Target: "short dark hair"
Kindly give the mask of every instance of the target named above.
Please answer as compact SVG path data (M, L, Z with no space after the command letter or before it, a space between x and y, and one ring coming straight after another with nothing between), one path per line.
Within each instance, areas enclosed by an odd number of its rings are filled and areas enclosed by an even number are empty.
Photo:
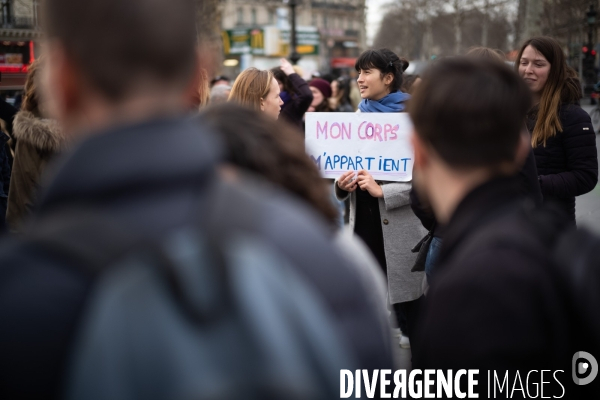
M193 0L46 0L44 8L44 21L47 38L59 40L72 61L80 68L85 79L104 96L113 101L122 99L138 89L145 83L154 82L164 85L180 85L182 90L191 79L196 62L196 45L195 8Z
M283 85L283 87L284 91L285 91L291 95L293 95L297 94L296 90L291 81L289 77L282 71L280 67L275 67L271 69L271 71L276 80Z
M372 69L377 69L381 71L382 77L389 73L393 75L393 80L390 86L390 91L393 92L399 91L402 86L403 80L403 72L409 67L409 62L406 60L397 56L394 52L386 48L375 50L369 50L365 51L360 55L355 64L356 71Z
M526 115L531 105L531 94L523 80L507 66L502 63L486 59L473 59L459 57L441 60L426 70L419 85L408 106L409 112L418 136L433 147L442 159L452 167L474 167L493 166L505 161L514 160L521 133L524 128Z

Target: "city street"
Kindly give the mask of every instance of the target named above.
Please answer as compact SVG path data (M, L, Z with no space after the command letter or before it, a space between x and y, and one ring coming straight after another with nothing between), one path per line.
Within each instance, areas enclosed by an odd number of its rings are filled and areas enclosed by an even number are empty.
M600 234L600 185L598 185L590 192L576 198L576 216L578 225L580 226L589 228L598 234ZM596 143L598 150L600 147L600 135L596 135ZM594 106L585 105L583 108L590 113ZM600 126L595 126L594 128L596 132L600 129ZM599 151L599 159L600 157L600 150Z

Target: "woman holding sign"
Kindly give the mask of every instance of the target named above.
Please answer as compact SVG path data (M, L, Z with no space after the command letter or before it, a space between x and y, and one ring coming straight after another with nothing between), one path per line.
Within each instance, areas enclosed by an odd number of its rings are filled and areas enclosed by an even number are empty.
M398 322L403 333L399 343L403 347L411 347L408 340L414 321L417 301L422 295L423 272L411 272L416 256L410 250L427 233L410 208L410 193L412 185L410 182L376 182L367 170L348 171L337 179L335 185L337 199L344 200L350 197L350 210L349 223L354 232L364 240L381 265L388 279L389 300L398 316ZM363 100L359 105L359 112L403 112L409 95L400 91L403 72L408 66L407 62L388 49L364 51L354 65L359 75L357 82Z

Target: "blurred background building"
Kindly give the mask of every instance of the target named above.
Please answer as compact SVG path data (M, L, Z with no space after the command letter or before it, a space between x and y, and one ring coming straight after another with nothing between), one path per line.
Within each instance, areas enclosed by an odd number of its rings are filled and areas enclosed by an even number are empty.
M0 85L0 95L10 102L14 101L15 94L23 88L28 67L38 54L39 42L42 36L40 28L40 0L0 0L0 72L1 76Z
M296 0L297 53L302 57L298 63L306 77L317 71L340 74L354 67L355 58L366 48L365 14L365 0ZM290 56L290 13L289 4L281 1L263 0L224 0L222 4L222 29L224 64L223 73L234 76L241 70L251 66L264 69L279 65L279 58Z

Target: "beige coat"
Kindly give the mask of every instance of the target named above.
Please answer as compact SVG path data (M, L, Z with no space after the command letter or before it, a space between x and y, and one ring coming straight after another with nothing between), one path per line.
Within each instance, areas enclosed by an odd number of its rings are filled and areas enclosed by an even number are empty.
M6 219L7 225L11 231L18 231L24 221L30 213L36 202L39 189L40 178L48 163L62 148L65 141L61 130L56 122L52 120L37 118L32 113L25 111L20 111L15 117L13 124L13 134L14 140L11 144L14 150L14 158L8 200Z

